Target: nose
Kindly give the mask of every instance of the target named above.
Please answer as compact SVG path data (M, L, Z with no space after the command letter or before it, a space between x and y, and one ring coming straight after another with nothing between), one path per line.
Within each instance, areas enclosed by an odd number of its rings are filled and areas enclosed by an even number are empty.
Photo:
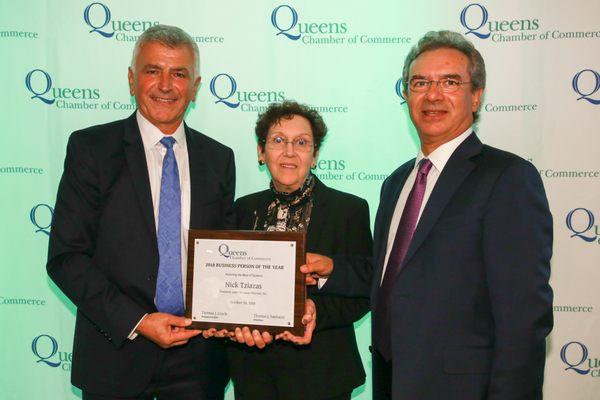
M443 98L443 94L439 85L439 81L433 81L428 88L426 93L427 99L431 101L435 101L440 99Z
M167 72L166 71L161 73L160 78L159 85L159 89L164 92L171 90L172 86L172 79L171 75Z
M293 141L286 141L285 143L284 154L288 156L292 156L296 153L295 152Z

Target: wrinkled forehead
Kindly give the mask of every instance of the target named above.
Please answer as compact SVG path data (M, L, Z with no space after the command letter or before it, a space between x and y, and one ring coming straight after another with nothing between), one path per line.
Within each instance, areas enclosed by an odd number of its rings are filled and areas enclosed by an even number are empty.
M196 61L194 52L192 47L185 43L174 45L167 44L160 41L147 41L140 44L134 54L133 62L134 66L142 66L146 64L167 64L170 66L176 66L180 68L190 69L190 72L194 72L196 68Z
M313 136L312 128L308 119L300 115L294 114L290 116L281 116L279 119L272 123L266 135L280 134L286 136L294 136L307 135L311 137Z
M470 79L470 67L468 57L458 50L450 48L437 48L439 49L428 50L420 54L411 64L409 70L409 79L418 78L438 79L447 77L451 78Z

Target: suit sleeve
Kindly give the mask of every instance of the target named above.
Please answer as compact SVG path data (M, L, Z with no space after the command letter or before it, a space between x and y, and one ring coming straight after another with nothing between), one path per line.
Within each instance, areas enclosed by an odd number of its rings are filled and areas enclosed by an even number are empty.
M370 248L362 254L337 254L332 256L334 264L333 272L322 289L323 292L345 296L357 297L370 297L371 292L375 261L373 254L373 242L369 228L369 240ZM368 204L366 206L366 216L364 211L359 212L357 215L363 225L366 222L369 227L369 219ZM383 197L385 182L382 186L380 204ZM377 244L377 228L375 234L375 241Z
M236 229L236 217L233 205L234 203L236 176L234 153L231 149L228 149L228 159L225 166L224 196L223 219L224 217L223 225L225 229L231 230Z
M360 296L368 297L370 294L373 272L373 260L371 256L353 255L333 255L334 269L331 275L327 280L326 284L322 288L323 292L351 297Z
M69 138L63 173L59 186L49 242L47 269L49 276L77 307L79 312L89 319L103 335L117 347L123 344L132 329L147 311L128 297L94 264L93 257L96 245L96 237L102 210L100 200L102 195L99 182L98 167L92 155L92 149L82 144L81 136L75 133Z
M365 315L369 310L369 293L358 294L353 296L329 294L324 288L329 284L329 280L322 289L313 293L310 297L315 303L317 310L317 331L332 328L347 326L357 321ZM349 213L348 226L345 227L346 236L347 252L356 254L355 258L366 258L372 253L372 238L370 228L368 203L362 199L356 208ZM336 268L342 269L345 265L343 263L336 266ZM349 255L345 257L353 258Z
M553 327L552 308L552 291L549 285L550 261L552 250L552 219L541 179L533 166L520 159L508 166L496 182L484 216L482 244L486 275L495 327L495 336L491 377L487 399L492 400L541 399L545 357L545 339Z

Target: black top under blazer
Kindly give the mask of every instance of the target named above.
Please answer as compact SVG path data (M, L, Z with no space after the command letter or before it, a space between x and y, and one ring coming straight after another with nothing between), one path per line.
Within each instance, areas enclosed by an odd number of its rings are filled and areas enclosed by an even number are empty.
M356 387L364 383L365 374L357 347L353 323L365 315L369 308L368 295L356 298L321 294L315 285L308 289L308 297L314 301L317 309L316 327L311 344L304 346L297 346L290 343L277 341L262 350L237 344L230 346L230 367L237 393L243 393L246 387L256 383L245 378L245 369L256 367L256 358L267 357L292 369L302 388L286 392L285 399L321 399L352 391ZM313 206L308 227L306 245L307 251L330 256L341 254L369 256L372 251L372 238L370 228L368 203L359 197L329 188L316 179L313 195ZM234 205L238 229L250 230L254 228L256 215L266 215L267 206L273 201L273 194L269 189L239 198Z

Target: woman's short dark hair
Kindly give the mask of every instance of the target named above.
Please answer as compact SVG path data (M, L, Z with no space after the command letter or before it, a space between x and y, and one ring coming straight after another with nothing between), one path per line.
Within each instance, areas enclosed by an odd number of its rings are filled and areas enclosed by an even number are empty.
M291 100L287 100L279 103L271 103L265 111L259 115L255 128L255 132L259 145L264 150L267 135L270 128L281 121L281 119L291 119L296 115L306 118L309 122L311 127L313 138L315 152L319 149L327 132L327 127L318 111L304 104Z

